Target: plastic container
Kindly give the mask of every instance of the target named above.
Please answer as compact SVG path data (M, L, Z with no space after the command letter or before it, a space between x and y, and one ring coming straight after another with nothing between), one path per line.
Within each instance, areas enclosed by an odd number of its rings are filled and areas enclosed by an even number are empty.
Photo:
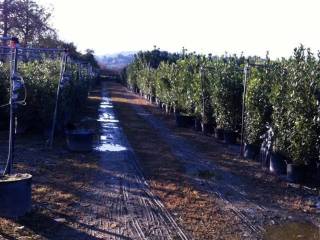
M183 115L177 114L176 117L176 126L179 127L187 128L195 126L194 125L194 118L193 116Z
M31 199L31 193L32 175L28 174L16 174L12 175L6 176L0 178L0 217L19 217L24 215L30 211L32 202Z
M215 138L218 140L223 141L224 139L224 130L220 128L216 128L215 131Z
M237 136L235 132L230 130L224 130L224 142L227 144L236 144L237 140Z
M277 153L272 153L270 156L270 164L269 168L270 172L274 173L278 175L285 175L287 172L287 167L285 159L283 156Z
M305 179L305 167L304 165L288 164L287 167L287 178L289 182L298 183L303 183Z
M265 169L269 169L270 167L270 157L271 153L270 150L268 150L262 143L260 150L259 156L259 160L261 163L262 168Z
M204 134L212 134L214 131L214 129L212 125L207 123L201 123L201 129Z
M256 160L258 158L259 152L259 147L256 146L251 144L245 144L244 148L244 152L243 154L245 155L243 155L245 159Z
M69 150L75 152L88 152L92 151L93 147L93 131L85 129L79 129L75 130L70 130L66 132L66 136L67 144Z
M195 117L194 124L194 130L197 131L201 131L202 129L201 124L201 120L196 118Z

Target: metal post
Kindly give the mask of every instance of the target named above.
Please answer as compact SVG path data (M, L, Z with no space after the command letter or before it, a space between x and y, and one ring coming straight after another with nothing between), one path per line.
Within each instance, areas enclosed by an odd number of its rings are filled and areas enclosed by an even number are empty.
M89 97L91 92L92 86L92 79L93 81L92 77L93 79L92 71L92 67L90 63L87 64L88 81L88 95Z
M248 69L249 67L247 63L244 67L244 71L243 88L243 94L242 111L242 115L241 132L241 139L240 156L243 157L244 155L244 133L245 113L245 109L246 91L247 77L248 73Z
M82 80L81 68L81 64L79 61L77 65L78 71L78 81L81 82Z
M203 81L204 69L202 65L200 68L200 79L202 100L202 132L205 132L204 117L205 119L205 104L204 87L204 83Z
M18 39L16 38L12 38L11 41L11 52L10 73L10 94L9 92L10 97L9 104L10 108L9 117L10 121L9 126L9 144L8 149L9 147L7 161L3 175L9 175L12 173L14 154L14 148L16 129L16 115L15 113L17 105L14 99L13 93L14 83L13 84L14 79L14 75L15 75L17 71L18 53L17 49Z
M66 68L68 54L67 56L67 51L66 50L63 54L61 62L60 71L60 77L56 95L55 105L53 117L52 123L51 132L48 144L49 148L52 148L53 144L56 122L58 110L59 97L60 95L61 84Z

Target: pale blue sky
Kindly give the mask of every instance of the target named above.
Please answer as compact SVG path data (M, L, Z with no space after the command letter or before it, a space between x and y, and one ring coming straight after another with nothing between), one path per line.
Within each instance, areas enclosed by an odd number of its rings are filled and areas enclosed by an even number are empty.
M272 58L291 55L294 47L301 43L315 50L320 50L320 0L92 0L88 1L76 0L38 0L45 5L52 4L54 8L53 26L57 29L62 39L74 42L80 50L91 48L99 54L151 49L156 45L164 50L175 51L180 51L184 45L188 50L205 53L222 54L226 51L230 53L239 53L243 52L247 55L257 55L264 56L268 49Z

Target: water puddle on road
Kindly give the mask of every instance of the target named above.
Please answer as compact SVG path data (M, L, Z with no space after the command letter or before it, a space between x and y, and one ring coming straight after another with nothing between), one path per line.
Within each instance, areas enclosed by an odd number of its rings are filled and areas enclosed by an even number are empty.
M99 117L97 120L100 124L100 134L99 141L95 148L96 151L105 152L118 152L128 150L125 146L122 145L121 138L121 133L118 125L120 121L116 119L114 114L113 107L111 100L107 97L105 93L103 93L102 100L100 104L99 111Z
M270 226L266 228L266 232L263 239L266 240L320 240L320 228L314 225L309 223L295 222L289 222L287 223L278 225Z

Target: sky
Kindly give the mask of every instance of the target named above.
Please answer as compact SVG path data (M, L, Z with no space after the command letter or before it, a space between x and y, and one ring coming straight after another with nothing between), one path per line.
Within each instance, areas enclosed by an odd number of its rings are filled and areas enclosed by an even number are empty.
M89 0L37 0L41 5L53 7L52 25L56 28L61 39L74 42L78 49L82 51L89 48L94 50L97 55L101 55L126 51L151 50L155 45L162 50L174 52L180 52L184 46L189 52L209 53L221 55L226 52L239 54L265 56L269 50L271 58L288 57L293 53L293 49L301 44L311 48L315 52L320 50L320 0Z

